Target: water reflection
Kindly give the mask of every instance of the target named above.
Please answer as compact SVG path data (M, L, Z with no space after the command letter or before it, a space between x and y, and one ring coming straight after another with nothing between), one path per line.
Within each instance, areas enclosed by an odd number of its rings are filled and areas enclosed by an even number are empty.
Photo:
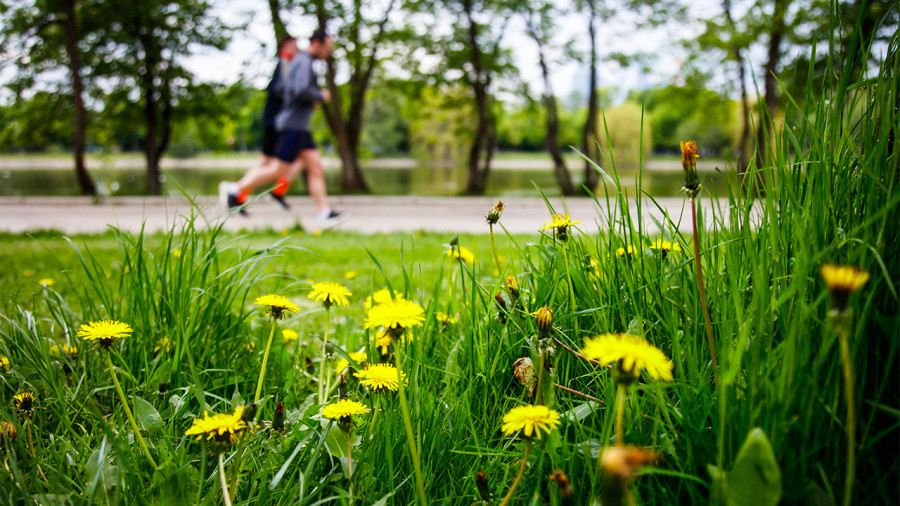
M363 170L373 194L384 195L447 196L464 194L468 170L464 167L418 166L414 168L370 168ZM78 194L74 171L54 169L25 169L0 171L0 196L69 196ZM487 186L487 194L500 197L535 196L535 183L548 195L559 195L559 187L551 169L511 169L492 169ZM179 186L190 195L211 195L216 193L218 184L222 180L236 180L243 174L244 168L181 168L166 170L161 178L164 193L180 193ZM140 169L92 169L91 174L100 192L105 195L141 195L146 192L145 172ZM645 170L642 179L643 188L651 195L661 197L678 195L682 182L681 170ZM706 172L705 186L715 195L726 194L726 181L722 173ZM636 185L636 170L626 170L619 173L623 188L634 196ZM340 173L336 170L326 170L326 183L331 194L340 194ZM290 194L301 195L306 193L305 181L299 180L290 190ZM581 166L571 169L574 184L580 185L582 180ZM601 184L594 190L599 196L604 194L604 184L611 193L614 187L601 178Z

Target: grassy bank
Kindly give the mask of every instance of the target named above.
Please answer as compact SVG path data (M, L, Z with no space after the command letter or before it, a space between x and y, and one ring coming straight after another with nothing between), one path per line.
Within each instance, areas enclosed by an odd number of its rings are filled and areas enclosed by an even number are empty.
M729 189L729 217L716 213L713 227L685 235L663 222L663 236L648 236L644 220L620 213L570 218L607 221L599 235L586 235L566 221L526 237L507 237L498 224L496 257L489 236L460 237L458 245L475 250L474 262L456 260L444 255L446 236L236 235L189 224L160 237L120 234L75 239L76 252L57 236L40 236L47 249L22 237L3 237L4 308L0 324L0 353L10 361L0 374L0 420L15 426L17 437L3 436L0 487L3 503L57 502L250 504L470 504L479 502L517 504L735 504L896 504L900 471L900 338L900 195L897 190L900 60L892 58L862 86L843 77L826 84L822 101L795 99L786 117L799 119L774 136L763 165L750 167L743 187ZM78 337L83 325L108 319L128 323L135 332L96 344ZM351 290L347 306L340 297L329 307L308 297L321 289L310 281L336 281ZM366 299L384 288L421 309L386 300L368 311ZM351 415L328 418L340 397L365 405ZM624 191L598 196L607 209L629 209ZM611 353L590 351L611 333L628 333ZM265 293L286 296L283 311L253 302ZM365 365L400 368L376 381ZM858 268L836 281L825 264ZM44 290L34 280L45 276L56 280ZM32 407L22 399L25 393L36 394ZM534 409L526 420L514 409Z

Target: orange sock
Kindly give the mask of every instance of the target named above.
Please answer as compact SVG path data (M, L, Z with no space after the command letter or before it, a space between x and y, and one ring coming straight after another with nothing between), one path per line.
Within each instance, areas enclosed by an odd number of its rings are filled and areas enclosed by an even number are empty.
M237 201L240 205L245 203L252 192L251 190L243 190L245 191L241 191L237 197Z
M291 185L291 181L284 178L279 178L276 183L275 187L272 191L273 194L280 197L284 197Z

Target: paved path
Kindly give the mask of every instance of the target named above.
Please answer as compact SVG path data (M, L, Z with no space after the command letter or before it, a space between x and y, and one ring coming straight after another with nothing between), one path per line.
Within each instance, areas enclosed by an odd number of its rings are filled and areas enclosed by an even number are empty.
M166 230L192 212L190 202L182 197L111 197L94 204L89 197L1 197L0 202L0 231L19 233L36 230L55 229L67 234L104 232L110 225L137 233L143 227L150 232ZM491 197L456 197L332 196L329 201L334 208L351 213L351 217L337 228L342 230L372 233L403 231L423 231L461 233L485 233L489 230L483 218L498 199ZM215 197L203 196L195 199L200 211L209 222L226 219L225 228L231 230L280 230L293 227L299 222L307 231L319 229L311 199L307 197L289 197L291 212L285 211L272 200L264 196L250 205L248 218L237 215L225 216L217 206ZM550 217L546 205L540 198L509 198L504 200L506 207L500 222L512 233L534 233ZM590 233L606 226L608 211L604 202L600 208L591 198L571 198L565 200L573 220L582 220L581 230ZM658 200L675 223L681 223L681 231L689 233L691 229L690 206L684 198L664 198ZM644 201L643 208L648 235L655 233L663 215L652 202ZM551 203L558 211L563 209L561 198L551 198ZM630 209L633 219L637 219L637 209L633 202ZM706 212L708 223L713 213ZM704 209L711 210L707 199Z

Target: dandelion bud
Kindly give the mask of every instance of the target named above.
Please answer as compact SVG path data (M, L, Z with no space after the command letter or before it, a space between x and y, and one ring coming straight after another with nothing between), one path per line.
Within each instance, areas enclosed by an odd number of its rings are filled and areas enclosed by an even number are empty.
M241 421L247 424L251 423L255 418L258 408L257 403L252 403L245 406L244 407L241 414Z
M864 286L870 277L869 273L863 270L853 266L840 266L829 264L825 264L820 268L820 272L831 295L832 308L838 312L843 312L847 309L850 296Z
M279 402L276 406L275 411L272 422L272 429L278 431L284 430L284 402Z
M498 201L489 212L486 218L486 222L491 225L496 224L499 220L504 209L504 205L502 201Z
M700 191L701 187L697 173L696 162L698 157L697 150L697 146L695 141L691 140L686 142L681 141L682 158L682 162L684 173L685 183L681 190L691 199L695 198Z
M506 289L514 306L517 304L520 298L520 292L515 277L510 276L505 279L505 285Z
M522 357L515 361L513 369L513 375L518 383L525 387L529 398L533 396L536 386L537 380L532 360L527 357Z
M634 446L625 446L617 445L605 449L601 457L601 467L603 471L603 480L601 496L602 505L623 506L635 504L630 489L630 484L640 467L655 462L658 458L657 454L653 451Z
M339 385L338 387L339 399L344 399L349 397L349 393L348 391L346 378L343 372L340 376Z
M483 471L480 471L476 474L475 483L482 501L486 503L490 502L492 498L492 494L490 492L488 483L486 475Z
M494 296L495 303L498 307L498 317L501 323L506 323L507 316L507 305L505 300L502 295L501 290L497 290Z
M5 420L4 422L0 423L0 444L11 443L16 439L17 434L17 430L14 424Z
M534 313L536 326L538 331L538 337L542 339L550 337L553 322L552 311L549 307L545 306L539 309Z
M562 506L574 505L574 493L567 475L562 470L556 470L549 476L549 480L557 483Z

